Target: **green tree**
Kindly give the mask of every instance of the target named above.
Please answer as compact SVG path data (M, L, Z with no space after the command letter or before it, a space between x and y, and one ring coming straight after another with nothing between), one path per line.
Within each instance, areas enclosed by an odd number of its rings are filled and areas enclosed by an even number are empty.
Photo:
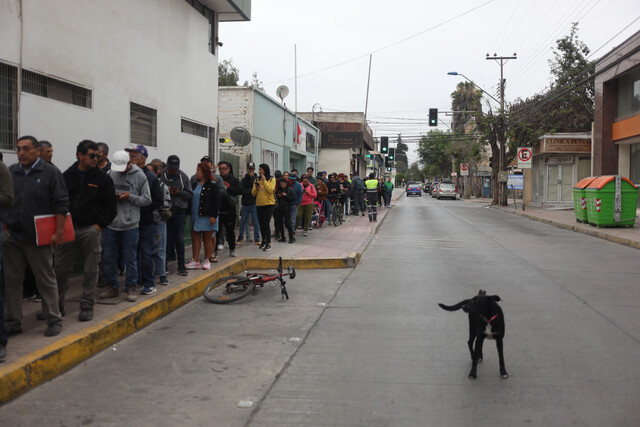
M423 172L427 177L440 177L449 176L452 171L451 164L451 156L449 151L451 143L451 133L438 130L431 130L427 135L421 137L418 148L418 155L421 163L424 165Z
M233 59L229 59L227 60L223 60L218 66L218 86L238 86L239 75L239 71L233 64Z
M457 134L466 134L466 127L469 123L478 113L482 114L482 104L481 106L482 91L476 88L474 84L470 82L465 81L458 84L455 91L451 94L453 115L453 132Z
M245 80L243 86L252 88L258 90L262 92L265 92L263 85L263 82L258 79L258 76L257 71L253 73L251 82Z

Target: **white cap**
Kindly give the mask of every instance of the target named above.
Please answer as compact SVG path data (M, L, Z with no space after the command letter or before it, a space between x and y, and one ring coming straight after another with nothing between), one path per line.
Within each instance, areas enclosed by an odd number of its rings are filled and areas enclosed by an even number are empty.
M124 172L127 167L127 165L130 160L129 154L126 151L122 150L114 153L112 159L111 170L118 172Z

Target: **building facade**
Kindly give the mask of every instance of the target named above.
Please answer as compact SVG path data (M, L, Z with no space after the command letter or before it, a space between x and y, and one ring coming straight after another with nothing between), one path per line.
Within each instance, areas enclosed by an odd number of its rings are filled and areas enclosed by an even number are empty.
M85 138L108 143L111 153L134 144L149 146L149 156L165 159L172 154L179 154L184 169L190 174L202 155L215 152L218 107L217 92L217 55L219 47L218 22L250 19L250 1L178 0L121 0L99 1L69 0L46 1L32 0L0 0L0 139L0 147L7 163L16 162L15 143L19 135L32 135L39 139L50 141L54 147L53 162L62 170L74 162L76 144Z
M640 32L638 32L604 56L596 63L595 94L594 142L593 153L593 175L622 175L629 178L636 186L640 184Z
M375 157L372 153L375 147L375 142L370 128L365 123L364 113L352 112L333 113L319 112L299 113L302 117L312 121L321 131L321 140L319 149L317 170L322 171L348 174L352 172L364 178L369 171L377 170L381 167L379 163L375 162Z
M307 120L291 111L282 103L270 97L262 91L248 87L219 87L219 116L220 138L229 141L220 144L220 158L232 162L237 176L242 176L246 171L247 162L262 163L269 165L272 173L276 170L289 171L296 168L302 175L309 166L316 168L316 160L317 142L320 138L320 131ZM252 136L248 145L243 145L233 141L231 132L235 128L243 128Z

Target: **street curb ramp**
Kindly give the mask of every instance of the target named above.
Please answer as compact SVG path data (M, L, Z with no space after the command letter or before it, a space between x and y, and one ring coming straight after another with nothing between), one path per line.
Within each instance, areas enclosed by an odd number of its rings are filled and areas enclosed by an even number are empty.
M195 299L201 296L207 284L220 277L239 274L246 270L276 269L280 260L273 258L241 258L221 266L218 270L203 274L136 304L76 333L68 335L14 361L0 366L0 404L7 402L51 379L67 371L76 365ZM283 268L293 265L297 269L321 269L354 268L360 260L361 253L353 252L344 258L327 258L321 259L311 258L283 259Z

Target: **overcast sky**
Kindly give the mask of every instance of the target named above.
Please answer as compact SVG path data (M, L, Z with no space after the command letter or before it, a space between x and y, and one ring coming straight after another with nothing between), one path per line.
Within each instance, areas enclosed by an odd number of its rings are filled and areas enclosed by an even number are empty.
M240 85L256 71L268 95L276 99L276 87L287 85L291 91L285 102L290 109L295 110L294 44L297 48L297 91L298 111L311 111L314 104L319 104L323 111L365 111L369 54L372 58L368 111L368 120L376 137L388 135L392 142L400 132L409 143L428 131L427 116L429 108L439 108L439 119L450 122L445 113L451 109L450 97L461 77L446 75L450 71L461 72L497 99L500 68L496 61L484 59L486 55L511 56L516 52L518 59L508 61L504 67L504 76L507 81L505 98L507 102L543 91L550 83L549 61L556 41L568 34L572 22L579 22L579 37L592 51L591 59L598 59L640 29L640 2L636 0L461 0L454 2L436 2L432 0L326 0L318 1L296 0L253 0L251 22L221 23L219 38L225 45L219 49L219 60L231 59L240 72ZM410 161L418 159L413 152L416 144L410 144ZM441 123L438 128L445 130L447 126Z

